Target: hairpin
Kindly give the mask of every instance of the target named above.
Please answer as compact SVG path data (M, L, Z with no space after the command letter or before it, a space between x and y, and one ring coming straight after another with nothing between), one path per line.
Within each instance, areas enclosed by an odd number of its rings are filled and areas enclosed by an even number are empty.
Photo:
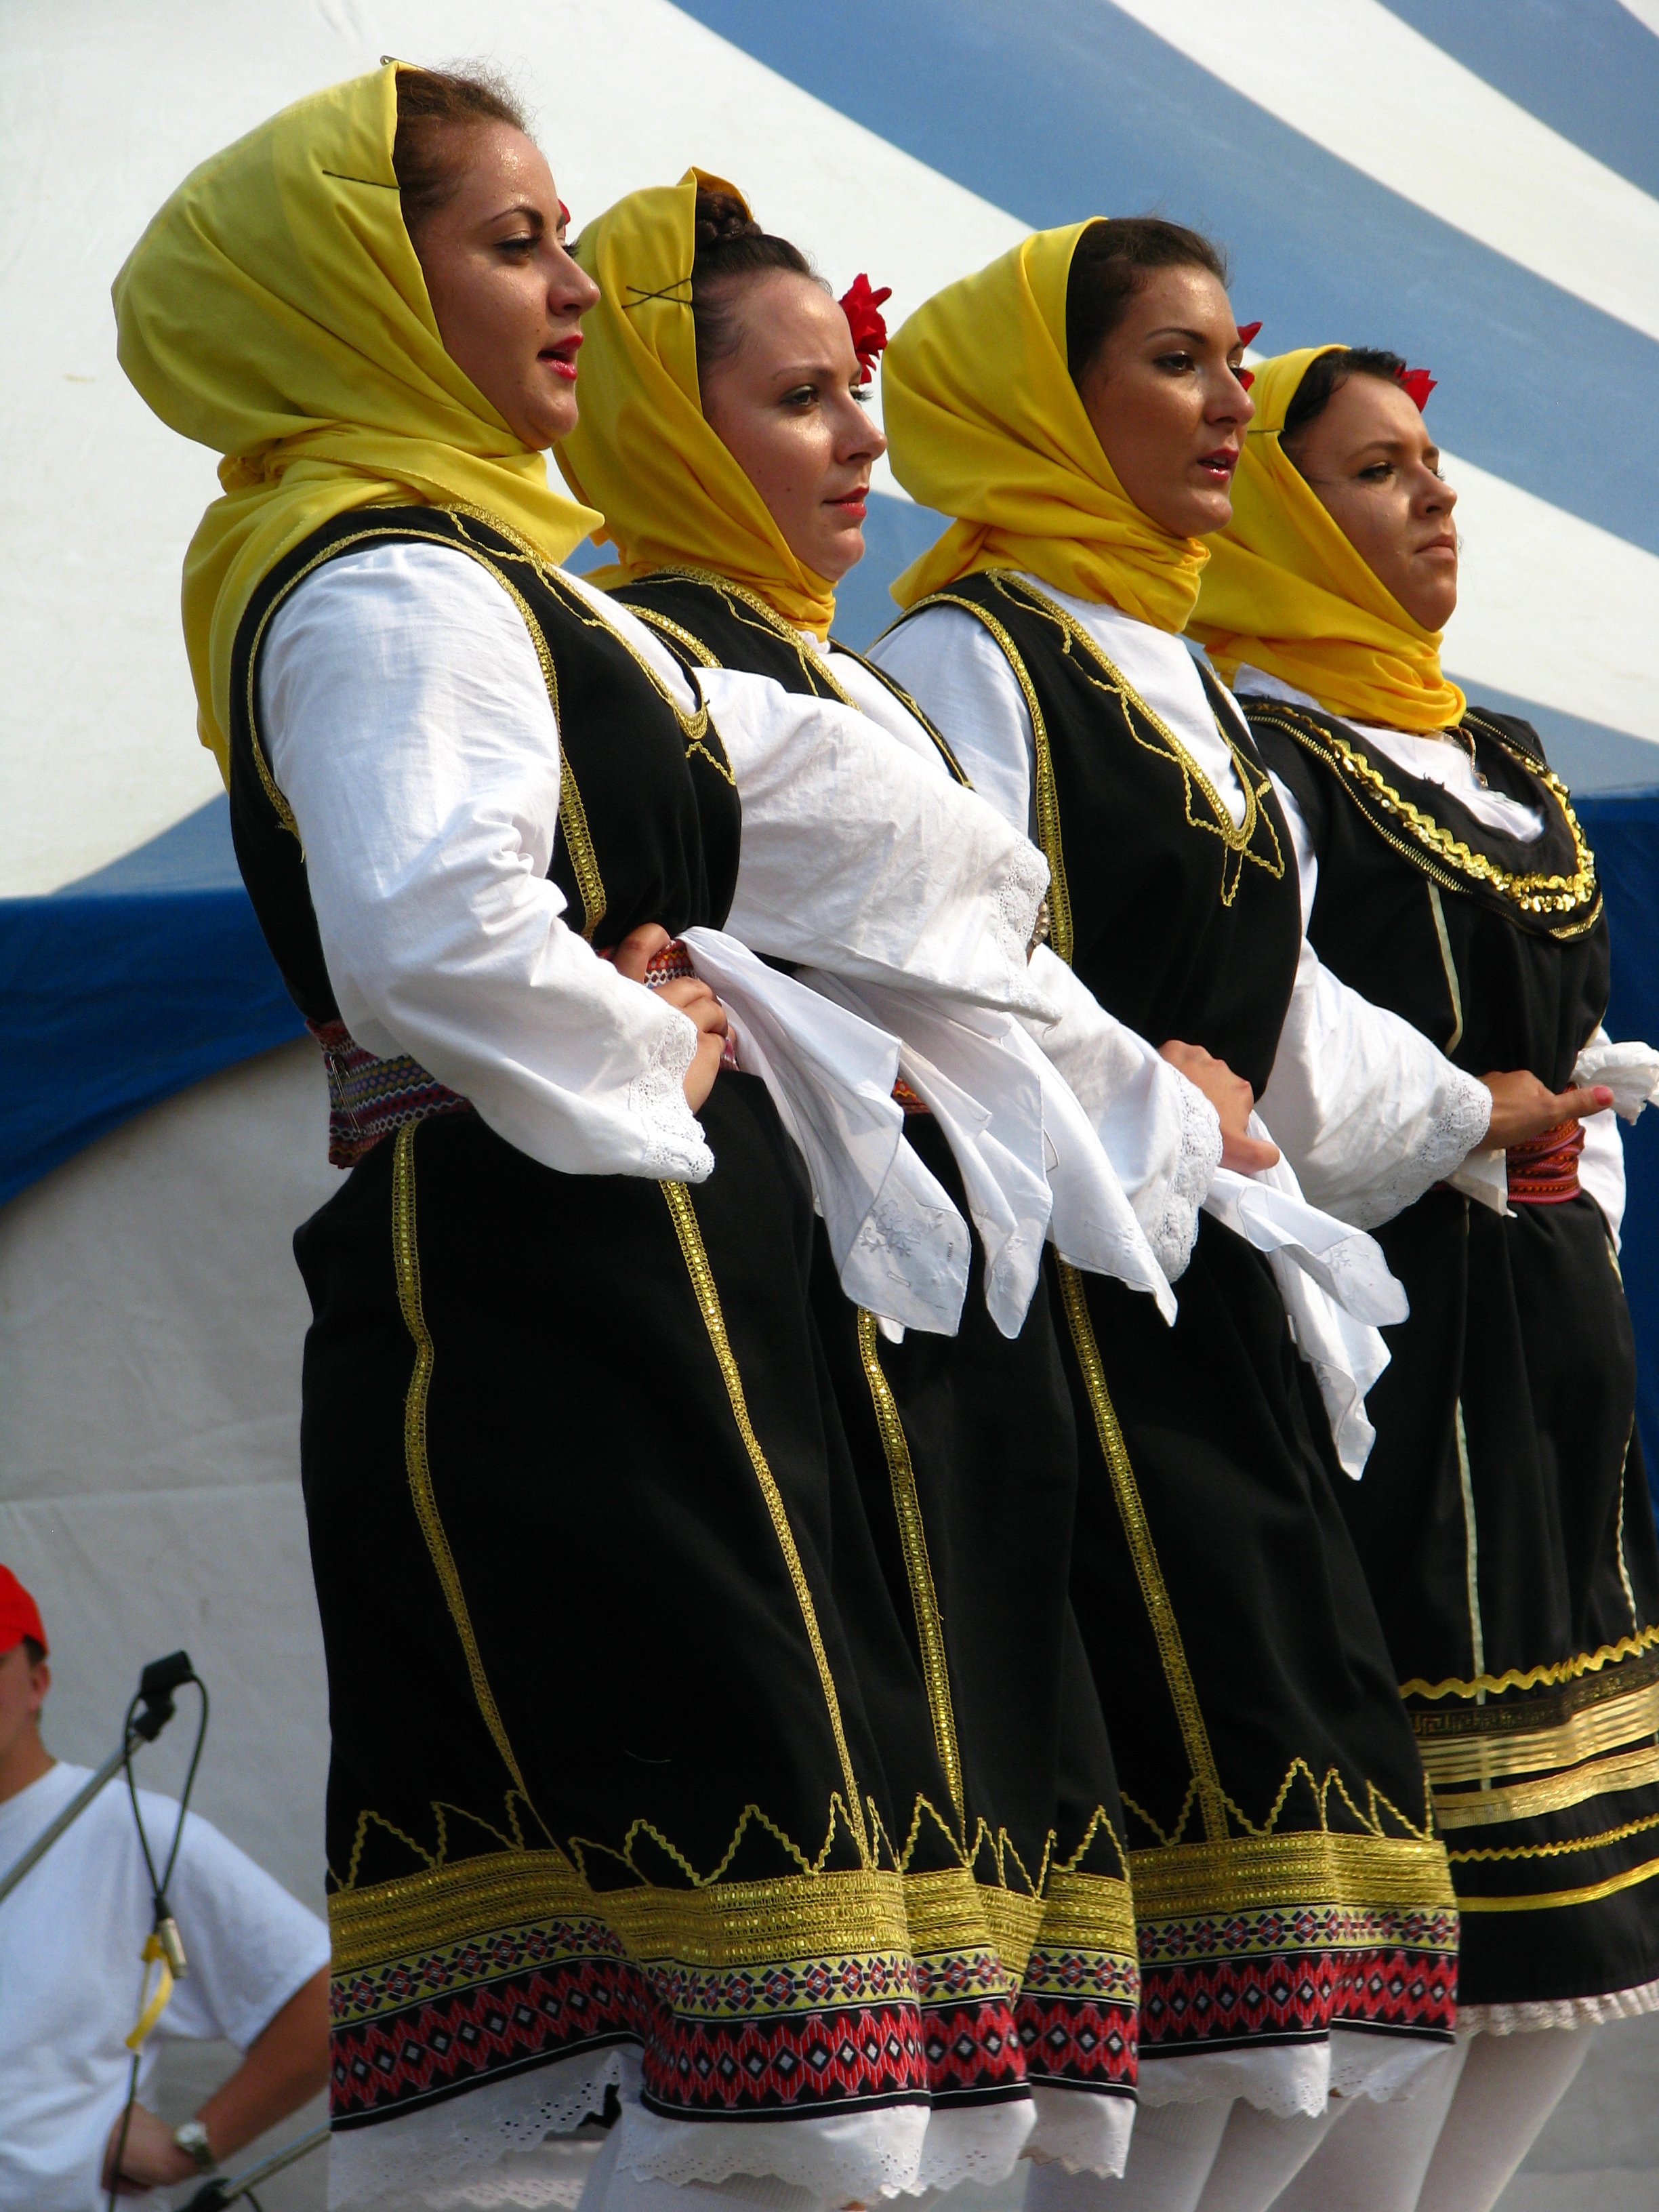
M891 295L892 287L872 289L866 274L860 272L839 302L848 319L853 343L862 371L861 381L868 381L874 371L879 356L888 343L887 325L878 309Z
M1425 368L1407 368L1395 372L1395 380L1413 401L1420 413L1424 410L1427 398L1438 382Z

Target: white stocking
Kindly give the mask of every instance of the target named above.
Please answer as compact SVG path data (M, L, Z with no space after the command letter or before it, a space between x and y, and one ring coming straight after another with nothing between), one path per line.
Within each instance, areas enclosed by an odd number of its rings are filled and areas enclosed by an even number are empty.
M1234 2104L1219 2148L1199 2202L1198 2212L1265 2212L1316 2151L1341 2106L1333 2103L1321 2116L1274 2116L1242 2100Z
M1380 2103L1363 2095L1341 2101L1329 2134L1275 2203L1274 2212L1413 2212L1470 2047L1466 2040L1433 2058L1411 2082L1409 2093Z
M1418 2200L1418 2212L1490 2212L1583 2063L1596 2029L1588 2025L1569 2030L1548 2029L1499 2036L1483 2032L1472 2038L1462 2075Z
M1036 2165L1028 2185L1024 2212L1194 2212L1226 2126L1229 2106L1226 2100L1138 2107L1121 2179L1104 2180L1091 2174L1071 2174L1056 2162Z

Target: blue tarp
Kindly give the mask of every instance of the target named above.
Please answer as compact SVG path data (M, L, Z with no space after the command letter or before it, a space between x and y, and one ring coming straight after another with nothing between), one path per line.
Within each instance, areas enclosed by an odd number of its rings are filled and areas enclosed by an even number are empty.
M46 897L0 901L0 995L6 1060L14 1071L0 1102L0 1204L109 1130L205 1077L297 1036L304 1027L266 948L235 866L226 801L221 798L107 868Z
M1586 794L1575 806L1595 854L1613 940L1613 984L1606 1027L1614 1040L1659 1040L1659 791ZM1638 1420L1650 1488L1659 1511L1659 1109L1649 1109L1632 1128L1621 1125L1626 1164L1627 1198L1620 1265L1635 1328L1638 1355Z

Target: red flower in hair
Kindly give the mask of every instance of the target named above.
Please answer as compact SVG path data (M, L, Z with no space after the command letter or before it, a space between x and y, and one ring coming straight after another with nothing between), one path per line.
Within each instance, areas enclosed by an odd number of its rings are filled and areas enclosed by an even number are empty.
M873 374L879 355L888 343L887 325L878 309L891 295L891 287L872 289L866 274L860 272L839 302L847 317L854 346L863 373L861 380L867 381Z
M1264 325L1259 319L1248 325L1237 326L1237 343L1248 348ZM1249 390L1255 380L1255 371L1242 368L1237 373L1238 380L1246 391Z
M1425 368L1408 368L1396 372L1396 380L1421 413L1425 408L1427 398L1437 382Z

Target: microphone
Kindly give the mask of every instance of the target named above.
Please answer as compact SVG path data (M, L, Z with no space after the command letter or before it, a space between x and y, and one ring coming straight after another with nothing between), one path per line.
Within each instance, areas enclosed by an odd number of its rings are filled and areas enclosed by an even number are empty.
M136 1742L153 1743L176 1711L173 1692L196 1676L187 1653L180 1650L147 1664L141 1674L137 1700L143 1709L135 1715L123 1740L59 1814L0 1879L0 1903L3 1901L64 1832L70 1827L120 1769Z

